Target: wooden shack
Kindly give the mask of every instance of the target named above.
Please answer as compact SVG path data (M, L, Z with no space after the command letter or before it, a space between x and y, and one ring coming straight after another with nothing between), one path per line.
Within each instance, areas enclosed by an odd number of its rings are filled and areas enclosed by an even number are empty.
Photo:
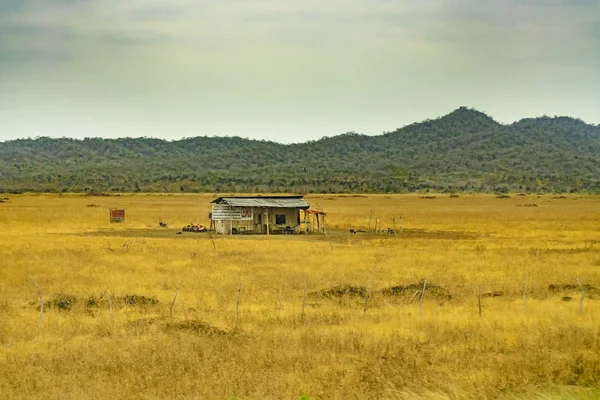
M303 196L255 196L251 197L220 197L212 202L211 225L217 234L297 234L303 232L301 214L310 207L308 203L304 201Z

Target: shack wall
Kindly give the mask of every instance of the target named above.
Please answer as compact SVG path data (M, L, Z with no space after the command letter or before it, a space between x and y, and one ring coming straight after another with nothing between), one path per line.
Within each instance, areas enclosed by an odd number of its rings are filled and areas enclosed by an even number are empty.
M287 227L290 227L289 233L300 233L301 231L299 223L300 209L294 208L271 208L253 207L253 220L214 220L216 233L227 235L231 234L233 228L237 234L244 234L248 233L259 234L267 234L267 210L268 210L269 232L275 234L285 232ZM285 215L285 224L277 224L277 215Z
M300 209L290 208L269 208L269 215L270 231L274 233L278 233L284 231L288 227L293 228L293 233L300 233L299 218L299 213ZM276 224L277 215L285 215L285 224Z

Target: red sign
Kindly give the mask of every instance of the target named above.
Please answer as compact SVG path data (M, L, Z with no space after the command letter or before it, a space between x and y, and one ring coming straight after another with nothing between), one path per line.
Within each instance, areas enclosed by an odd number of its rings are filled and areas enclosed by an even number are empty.
M110 209L110 221L113 222L123 222L125 218L125 210L123 209Z

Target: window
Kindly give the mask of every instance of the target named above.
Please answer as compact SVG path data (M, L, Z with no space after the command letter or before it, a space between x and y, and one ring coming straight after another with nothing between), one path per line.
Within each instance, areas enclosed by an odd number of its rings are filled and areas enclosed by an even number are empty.
M286 218L285 214L276 214L276 224L278 225L282 225L286 224Z

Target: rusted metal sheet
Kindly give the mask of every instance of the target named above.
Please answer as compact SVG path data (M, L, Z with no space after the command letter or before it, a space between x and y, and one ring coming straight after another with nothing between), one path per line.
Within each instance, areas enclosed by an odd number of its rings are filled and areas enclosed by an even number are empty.
M307 209L311 206L304 200L302 196L281 196L267 197L257 196L255 197L220 197L213 201L214 204L221 204L236 207L251 207L274 208L292 208Z

